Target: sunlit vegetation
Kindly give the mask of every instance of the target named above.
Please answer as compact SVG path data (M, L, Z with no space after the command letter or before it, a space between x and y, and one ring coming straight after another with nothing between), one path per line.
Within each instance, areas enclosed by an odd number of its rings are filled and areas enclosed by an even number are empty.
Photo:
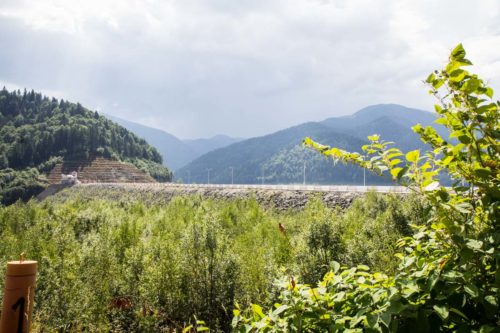
M437 123L449 129L449 137L443 137L431 126L416 125L413 129L433 149L425 154L416 149L405 153L375 135L369 137L370 144L363 146L362 154L325 146L308 139L304 142L325 156L360 166L408 186L430 205L429 216L424 224L414 227L413 236L390 241L398 250L399 265L395 273L370 265L345 266L340 263L334 265L318 284L306 285L298 283L285 275L277 285L279 295L274 306L253 304L250 308L235 308L234 329L240 332L334 332L338 331L361 332L497 332L500 325L499 297L500 293L500 226L499 222L500 180L499 166L500 152L500 102L493 101L493 90L475 75L463 68L472 64L466 57L462 45L458 45L452 52L445 68L429 75L426 81L439 103L435 108L438 115ZM453 181L452 189L439 184L439 175L446 171Z
M34 330L68 332L176 332L198 330L249 332L421 332L426 331L497 332L500 325L499 295L500 287L499 164L500 102L493 101L493 91L479 78L464 69L470 62L461 44L453 50L446 68L430 74L426 81L439 102L436 122L450 130L447 137L430 126L415 125L414 130L431 151L402 151L374 134L359 153L329 147L306 138L305 144L325 157L360 167L410 188L413 195L377 194L369 193L345 209L325 207L320 200L311 200L304 209L284 211L261 207L255 199L214 200L193 196L177 196L167 203L135 197L132 192L119 193L111 198L73 195L53 197L41 203L31 201L0 208L0 269L5 269L6 261L17 258L21 252L40 263L35 303ZM12 131L0 130L3 137L1 163L19 169L0 172L0 184L11 184L4 197L16 197L17 187L37 191L37 173L57 162L64 154L34 155L22 165L8 154L29 154L24 150L33 148L23 140L32 127L17 116L2 115L3 124L21 121L19 128L9 125ZM153 149L125 133L120 141L124 146L107 149L89 142L95 151L111 157L159 162ZM27 94L1 92L5 104L5 97L50 105L47 110L60 109L62 103ZM59 115L62 122L69 112L78 120L80 112L101 119L73 105ZM55 125L55 132L50 132L40 140L51 140L52 135L73 132ZM452 180L452 187L445 187L440 181L443 172Z
M316 282L329 270L334 259L348 265L365 263L382 270L394 271L394 240L408 234L409 223L421 223L425 220L420 213L425 208L415 197L369 194L365 199L357 201L345 211L327 208L319 201L312 201L301 211L280 212L263 208L253 199L224 201L208 200L195 197L176 197L167 205L150 205L125 196L115 200L99 199L85 200L75 197L60 203L54 200L43 203L19 203L0 209L0 267L4 269L6 260L16 259L22 251L31 259L39 261L39 270L34 318L36 330L82 331L147 332L186 327L197 322L195 318L202 319L213 329L229 330L235 304L248 305L254 301L272 305L276 295L273 281L286 272L300 281Z

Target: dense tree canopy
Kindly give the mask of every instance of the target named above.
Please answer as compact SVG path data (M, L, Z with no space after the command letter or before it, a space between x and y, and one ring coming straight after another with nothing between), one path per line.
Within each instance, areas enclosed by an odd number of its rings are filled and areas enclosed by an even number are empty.
M88 159L98 156L128 162L147 172L160 182L170 180L171 173L161 165L162 157L156 149L148 144L144 139L139 138L131 132L95 112L86 109L82 105L47 97L33 91L14 91L10 92L3 88L0 92L0 203L7 204L19 199L26 199L42 189L43 185L40 181L40 173L46 173L57 163L65 159Z
M161 164L162 158L157 150L129 131L102 116L83 107L79 104L67 102L63 100L51 99L33 91L27 92L14 91L10 92L4 88L0 93L0 168L23 169L27 167L35 167L54 156L66 157L70 156L87 157L94 155L117 159L137 158L149 160Z

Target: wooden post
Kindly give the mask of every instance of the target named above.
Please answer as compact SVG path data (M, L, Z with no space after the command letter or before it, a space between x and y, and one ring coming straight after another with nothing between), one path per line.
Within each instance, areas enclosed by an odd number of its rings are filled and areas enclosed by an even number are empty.
M8 262L7 267L2 310L0 324L0 333L29 333L31 323L35 289L37 268L37 261L24 261L21 255L20 260Z

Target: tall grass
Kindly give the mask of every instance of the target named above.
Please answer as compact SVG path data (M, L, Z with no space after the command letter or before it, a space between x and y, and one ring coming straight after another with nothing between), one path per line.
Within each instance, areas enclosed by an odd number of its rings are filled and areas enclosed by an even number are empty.
M0 209L0 275L2 284L6 262L16 258L24 251L30 259L40 262L34 313L35 331L52 332L108 331L123 332L175 331L195 322L195 318L202 319L214 330L229 331L235 301L241 304L273 302L272 282L283 270L298 280L314 283L327 271L332 260L351 265L361 263L386 271L393 269L394 240L409 232L409 223L418 223L425 218L425 206L414 198L369 193L344 211L326 208L320 201L312 201L301 211L280 212L262 208L254 199L238 199L227 201L208 200L197 197L176 197L166 205L146 205L141 201L99 199L83 201L76 197L64 202L20 203Z

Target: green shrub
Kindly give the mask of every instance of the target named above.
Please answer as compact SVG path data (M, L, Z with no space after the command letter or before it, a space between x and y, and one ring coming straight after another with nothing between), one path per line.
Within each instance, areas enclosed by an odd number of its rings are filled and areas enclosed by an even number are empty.
M57 164L62 163L63 163L64 159L63 157L59 156L54 156L52 157L51 157L46 161L38 165L37 170L41 173L48 174Z
M142 159L135 158L131 159L126 159L125 161L131 164L150 175L154 179L159 182L168 182L172 180L172 174L167 168L162 165L155 162Z
M22 251L30 258L39 261L39 269L34 316L34 331L80 332L84 331L145 332L184 328L196 324L195 317L203 319L213 330L231 330L232 310L235 302L247 307L252 302L270 303L275 297L274 280L281 274L280 267L288 267L288 273L299 279L316 280L327 271L331 261L349 257L349 263L359 258L346 250L350 235L342 225L350 222L350 216L360 216L367 221L388 214L387 208L397 205L403 213L412 199L370 193L368 200L360 199L345 211L327 208L318 200L313 200L301 211L280 212L262 208L255 199L208 200L197 197L174 197L168 204L157 204L135 199L130 193L113 193L108 198L105 192L95 193L94 198L83 200L74 188L65 191L63 202L52 198L43 202L17 203L0 209L0 278L2 282L6 261L16 259ZM400 231L389 224L387 232L400 235ZM279 222L286 228L282 233L278 227Z
M413 237L405 237L392 245L399 248L399 265L395 274L370 273L368 266L344 267L337 263L330 264L333 268L316 287L298 284L286 276L277 284L280 293L275 306L264 312L261 306L255 304L244 310L236 308L233 326L236 332L280 332L287 331L302 332L333 331L418 332L428 331L483 332L497 332L500 325L499 297L500 293L500 226L499 221L500 177L499 173L500 103L492 101L493 91L476 76L462 68L472 63L465 58L464 48L460 44L452 52L449 63L443 70L432 73L427 79L431 92L439 98L441 104L435 107L439 117L436 122L450 129L450 138L443 138L431 127L416 125L413 130L434 149L422 156L418 150L406 154L382 141L376 135L369 137L371 143L363 147L366 156L323 146L306 138L305 143L327 156L367 168L381 175L388 175L416 192L429 203L428 221L415 228ZM452 188L444 188L438 181L441 172L447 172L454 181ZM380 250L389 244L381 244Z
M9 205L19 200L26 201L43 191L47 186L46 182L40 179L40 175L37 169L31 168L19 171L8 168L6 169L0 170L0 205Z

